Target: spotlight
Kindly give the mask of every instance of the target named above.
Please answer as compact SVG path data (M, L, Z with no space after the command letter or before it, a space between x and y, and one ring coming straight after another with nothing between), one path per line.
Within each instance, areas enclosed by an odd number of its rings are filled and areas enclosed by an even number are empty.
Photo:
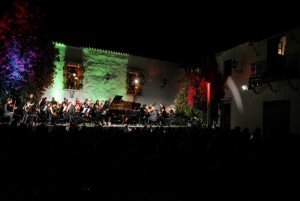
M139 83L139 79L137 78L135 78L134 81L135 84L138 84Z
M76 75L76 73L73 73L74 78Z
M246 85L242 85L241 87L243 91L244 91L248 90L248 86Z

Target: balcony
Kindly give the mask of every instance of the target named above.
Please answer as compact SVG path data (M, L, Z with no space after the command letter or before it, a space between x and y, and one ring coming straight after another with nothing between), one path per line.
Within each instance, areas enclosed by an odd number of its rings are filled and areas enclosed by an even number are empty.
M297 55L277 55L279 56L271 59L266 59L258 61L254 63L251 63L251 68L249 81L255 80L259 77L260 78L262 83L267 83L275 81L286 80L284 79L298 78L298 59Z

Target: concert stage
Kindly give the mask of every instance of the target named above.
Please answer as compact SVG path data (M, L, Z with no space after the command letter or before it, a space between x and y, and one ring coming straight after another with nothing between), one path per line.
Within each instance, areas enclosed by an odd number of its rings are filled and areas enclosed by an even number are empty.
M84 128L107 129L114 128L123 130L127 132L129 132L134 129L139 129L137 130L144 129L152 129L161 128L165 129L172 128L188 128L192 126L184 125L141 125L143 124L130 125L122 124L124 125L119 124L103 125L101 125L93 123L81 123L76 125L67 123L68 124L57 124L55 125L38 123L37 125L17 123L16 127L24 127L28 128L31 127L34 131L37 127L41 127L43 126L48 127L49 132L55 128L60 127L64 127L68 132L71 127L74 127L80 130ZM7 125L7 127L9 127L9 123L1 123L2 126Z

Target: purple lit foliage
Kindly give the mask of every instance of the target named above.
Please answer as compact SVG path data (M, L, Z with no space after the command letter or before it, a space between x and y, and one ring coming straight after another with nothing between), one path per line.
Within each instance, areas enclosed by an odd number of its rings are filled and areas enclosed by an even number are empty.
M19 42L13 37L11 42L6 55L7 61L6 65L5 65L0 68L4 68L5 73L7 77L4 80L4 85L14 89L18 90L24 86L25 84L29 84L30 80L30 78L34 76L33 66L33 62L37 59L37 53L30 50L28 51L22 51L22 48Z
M0 20L0 94L3 102L7 96L18 97L22 103L29 93L33 92L38 99L47 87L52 84L55 71L55 67L54 63L57 58L58 51L52 42L43 31L42 26L42 19L38 7L33 7L28 3L23 0L15 0L12 5L12 10L4 15Z

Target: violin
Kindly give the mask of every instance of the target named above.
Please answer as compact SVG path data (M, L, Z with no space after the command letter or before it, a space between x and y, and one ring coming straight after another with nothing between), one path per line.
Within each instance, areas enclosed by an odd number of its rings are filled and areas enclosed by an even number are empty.
M27 112L29 111L30 107L33 107L34 105L34 103L27 102L23 107L23 110Z
M8 104L10 108L11 107L13 110L17 109L16 104L16 100L13 104L12 102Z
M150 106L146 106L146 109L148 113L150 113L154 111L155 109L156 108L152 105L148 105Z

